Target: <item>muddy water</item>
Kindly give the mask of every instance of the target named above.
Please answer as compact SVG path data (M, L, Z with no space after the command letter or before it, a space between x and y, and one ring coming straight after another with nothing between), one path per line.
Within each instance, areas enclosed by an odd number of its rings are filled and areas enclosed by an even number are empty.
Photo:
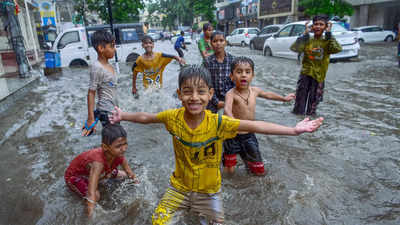
M253 177L246 172L243 164L239 163L234 176L223 178L223 193L227 224L248 225L275 224L279 225L300 224L308 225L317 224L400 224L400 74L395 57L395 44L362 45L362 54L359 60L331 63L327 77L324 100L318 109L318 116L325 116L325 123L318 132L297 137L271 136L258 135L261 151L268 173L267 177ZM128 133L129 149L126 153L126 158L139 176L142 184L136 185L127 181L115 182L105 182L101 185L102 197L92 220L86 220L84 203L66 188L63 177L64 171L75 155L100 144L100 132L90 137L80 137L80 129L86 117L86 100L88 77L87 69L65 69L61 74L42 78L39 86L17 102L13 107L1 114L0 131L0 196L3 202L0 206L0 224L150 224L152 213L168 184L168 178L174 168L171 138L162 125L141 125L122 122ZM119 86L120 105L124 110L155 112L180 105L178 100L173 96L177 86L177 63L171 63L164 73L164 86L162 90L144 92L139 80L139 98L135 100L130 93L131 83L129 65L122 65ZM227 47L228 51L235 55L247 55L256 62L256 75L252 84L283 95L295 91L295 86L300 68L295 61L263 56L258 52L238 47ZM256 119L292 126L303 117L290 114L293 104L259 99L256 111ZM196 45L191 45L185 55L188 63L201 63ZM198 217L184 213L177 217L178 224L198 224ZM167 42L157 42L155 50L175 54L172 45Z

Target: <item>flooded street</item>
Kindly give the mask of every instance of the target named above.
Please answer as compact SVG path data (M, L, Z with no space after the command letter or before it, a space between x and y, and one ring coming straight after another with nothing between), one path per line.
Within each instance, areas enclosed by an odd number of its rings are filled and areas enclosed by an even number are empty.
M234 176L223 177L222 184L226 225L360 225L365 224L394 225L400 223L400 73L395 56L397 43L379 43L372 45L362 45L360 59L347 62L336 62L330 64L325 85L324 101L318 106L317 115L325 118L324 124L317 132L296 137L257 135L268 176L256 177L248 174L240 160ZM139 185L128 182L106 182L101 185L102 197L91 220L86 220L85 203L67 188L64 181L64 172L71 160L79 153L101 145L101 123L97 125L98 133L89 137L81 137L81 128L87 116L87 106L86 99L89 79L88 68L66 69L62 73L41 78L40 84L0 115L0 197L3 202L0 207L0 224L65 224L144 225L151 224L151 215L168 185L169 177L174 168L174 156L171 137L162 125L144 125L122 122L128 134L128 148L125 157L141 181ZM137 85L140 97L136 100L131 93L131 65L121 65L121 73L119 77L119 102L122 110L155 112L181 106L175 95L179 65L173 61L164 72L164 89L144 92L140 75ZM294 92L300 68L296 61L273 57L264 57L261 52L239 47L226 47L227 51L236 56L243 55L252 58L255 63L255 77L252 85L283 95ZM256 119L292 126L304 118L291 113L294 103L285 103L259 99L256 108ZM196 44L192 44L185 54L186 63L195 64L202 63ZM157 41L154 50L176 55L172 43ZM188 214L178 215L179 224L198 224L198 218Z

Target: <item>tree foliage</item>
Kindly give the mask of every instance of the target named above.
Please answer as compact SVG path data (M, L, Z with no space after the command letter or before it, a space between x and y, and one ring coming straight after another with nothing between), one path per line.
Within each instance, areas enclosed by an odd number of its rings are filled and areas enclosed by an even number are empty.
M325 14L331 16L338 16L341 18L346 15L351 16L354 12L352 5L348 3L343 0L300 0L299 5L305 9L304 13L309 16L312 16L321 14Z
M113 19L113 23L121 23L138 22L139 18L139 10L144 8L144 4L142 0L110 0L111 4ZM84 13L88 14L91 11L96 11L101 19L105 21L109 21L108 9L107 0L75 0L75 9L81 17Z

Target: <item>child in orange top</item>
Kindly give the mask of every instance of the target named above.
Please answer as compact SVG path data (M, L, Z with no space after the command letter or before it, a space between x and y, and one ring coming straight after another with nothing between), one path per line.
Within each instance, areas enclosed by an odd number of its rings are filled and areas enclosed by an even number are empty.
M181 64L185 64L185 60L178 56L170 55L158 52L153 52L154 46L154 41L151 36L145 35L142 40L142 46L146 52L144 54L138 57L132 68L133 76L132 89L132 93L135 94L137 93L136 83L137 75L139 72L143 73L143 84L145 88L151 87L162 87L162 78L163 72L165 68L173 59L177 60Z
M257 87L251 86L251 82L254 76L254 62L250 59L246 57L236 57L231 64L231 72L230 77L235 84L235 87L228 91L225 97L224 113L227 115L236 119L245 120L254 120L255 115L256 99L258 97L285 102L292 101L296 96L292 93L284 97L272 92L266 92ZM240 132L235 138L226 140L224 143L224 169L226 172L233 173L236 162L236 154L239 153L246 165L254 175L265 175L264 165L259 151L258 142L254 133Z

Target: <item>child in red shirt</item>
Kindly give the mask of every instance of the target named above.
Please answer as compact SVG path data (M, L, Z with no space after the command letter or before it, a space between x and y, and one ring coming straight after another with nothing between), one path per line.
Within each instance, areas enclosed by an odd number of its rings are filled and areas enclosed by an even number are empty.
M100 194L98 188L99 181L105 178L122 178L127 177L134 180L136 177L128 164L127 160L123 156L127 148L126 132L122 126L118 124L107 124L102 131L102 143L101 147L89 150L80 154L72 160L64 175L65 181L69 188L85 199L87 202L87 207L89 218L92 214L96 203L100 198ZM121 164L123 171L116 168Z

